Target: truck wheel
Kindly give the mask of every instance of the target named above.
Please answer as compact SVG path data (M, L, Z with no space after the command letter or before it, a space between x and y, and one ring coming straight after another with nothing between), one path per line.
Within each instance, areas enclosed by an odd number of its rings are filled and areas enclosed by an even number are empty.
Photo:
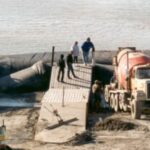
M123 105L122 94L119 94L119 109L122 110L123 109Z
M125 113L128 109L127 104L124 103L123 106L123 110Z
M131 115L133 119L140 119L141 115L141 109L140 102L139 101L133 100L131 104Z
M123 104L121 100L119 102L119 109L122 110L123 108Z
M119 101L117 93L114 98L114 108L115 112L118 112L119 110Z
M109 87L107 86L106 85L104 94L105 100L108 104L110 102L109 97Z
M110 99L110 105L113 110L114 107L114 94L111 94Z

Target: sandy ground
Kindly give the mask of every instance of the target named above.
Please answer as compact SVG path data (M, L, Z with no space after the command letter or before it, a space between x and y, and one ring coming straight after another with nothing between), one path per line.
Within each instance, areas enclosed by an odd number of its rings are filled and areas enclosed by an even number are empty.
M141 120L135 120L131 119L130 114L126 113L105 113L93 114L89 115L88 122L89 128L86 132L81 135L77 135L71 139L66 143L61 144L43 143L38 141L34 141L35 130L40 108L8 108L6 109L1 109L1 120L4 119L7 130L7 140L3 142L16 149L39 150L71 150L69 149L76 150L88 150L86 149L95 150L99 149L104 150L108 149L111 150L119 150L125 148L129 150L146 150L150 149L150 145L149 141L150 137L150 116L144 117L143 115Z

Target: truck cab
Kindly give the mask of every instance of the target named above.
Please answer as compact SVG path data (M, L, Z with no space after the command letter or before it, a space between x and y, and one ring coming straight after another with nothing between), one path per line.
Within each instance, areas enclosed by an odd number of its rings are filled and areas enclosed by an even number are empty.
M131 77L131 90L137 92L135 91L139 91L137 97L138 100L149 100L150 102L150 64L145 64L147 65L143 65L135 66L133 69Z

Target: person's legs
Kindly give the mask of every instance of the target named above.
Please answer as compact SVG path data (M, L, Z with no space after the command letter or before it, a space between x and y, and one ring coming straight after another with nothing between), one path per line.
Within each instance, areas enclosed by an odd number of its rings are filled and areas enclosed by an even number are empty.
M83 50L83 59L85 64L87 64L89 60L89 58L87 57L89 57L88 54L89 56L89 52L84 52Z
M94 92L92 95L91 110L93 112L97 111L96 110L96 106L95 108L96 104L95 105L96 101L96 96Z
M59 81L61 71L60 67L59 69L57 79Z
M90 62L89 61L89 52L86 52L85 55L86 63Z
M75 64L75 56L73 56L73 61Z
M76 56L76 63L78 63L78 56Z
M67 75L70 80L70 72L71 68L70 70L70 64L68 64L68 68Z
M83 63L86 64L86 52L83 51Z
M100 112L101 108L101 104L100 106L101 100L100 93L96 93L95 97L96 101L96 104L95 102L96 106L96 112Z
M62 74L61 81L62 83L64 80L64 74L65 72L63 68L61 71Z
M79 62L77 60L77 56L74 56L74 63L75 63Z
M74 71L72 64L70 64L70 71L71 71L73 76L76 77Z

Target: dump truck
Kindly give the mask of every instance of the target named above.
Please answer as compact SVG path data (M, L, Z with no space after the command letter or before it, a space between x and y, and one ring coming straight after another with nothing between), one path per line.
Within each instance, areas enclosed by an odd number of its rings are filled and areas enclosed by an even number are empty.
M142 112L148 112L150 109L150 57L142 52L143 51L137 51L135 47L130 47L124 48L120 47L117 53L113 58L113 60L114 72L109 84L105 86L105 93L104 93L106 101L110 104L111 108L113 109L117 112L120 110L127 111L131 111L131 114L132 118L136 119L140 119Z

